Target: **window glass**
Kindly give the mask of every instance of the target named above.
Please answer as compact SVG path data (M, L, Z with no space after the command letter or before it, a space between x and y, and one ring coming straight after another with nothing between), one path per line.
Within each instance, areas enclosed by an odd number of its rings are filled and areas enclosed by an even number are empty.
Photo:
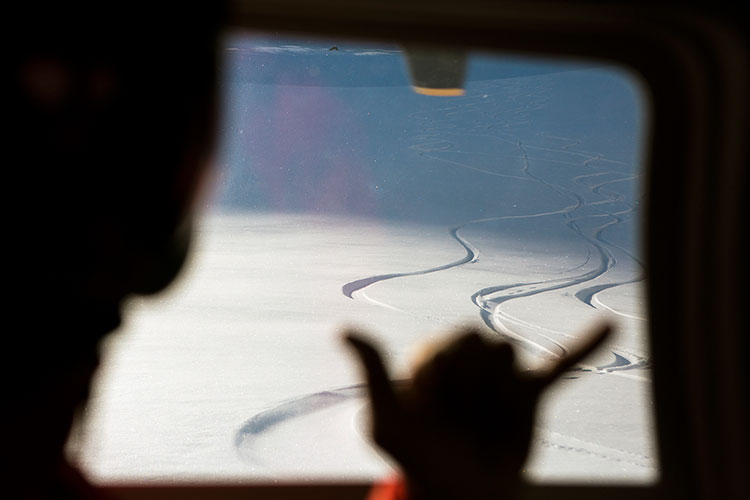
M562 354L591 323L602 316L616 319L619 332L599 353L563 377L544 398L526 474L533 480L609 480L647 482L658 478L653 431L650 362L647 348L644 275L639 240L642 195L641 144L645 126L644 100L636 80L622 70L599 62L552 61L497 54L469 53L463 95L435 97L414 92L402 47L331 40L285 39L237 34L225 39L222 85L223 112L213 183L198 223L191 260L177 284L158 298L131 302L124 327L107 341L103 366L71 451L93 479L104 481L127 479L371 479L389 474L389 464L368 445L365 401L358 368L338 336L342 325L359 325L377 335L395 376L404 376L419 347L458 326L479 325L490 335L515 343L523 365L533 366ZM452 68L461 67L458 55L445 51L435 56Z

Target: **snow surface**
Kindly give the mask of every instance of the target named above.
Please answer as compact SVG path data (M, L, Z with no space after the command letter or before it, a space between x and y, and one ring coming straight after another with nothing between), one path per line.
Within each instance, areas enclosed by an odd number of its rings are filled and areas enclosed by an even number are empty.
M375 478L388 474L389 464L369 445L361 375L337 333L343 325L358 324L378 335L395 376L403 376L421 344L461 325L484 325L489 335L500 336L516 344L523 364L531 366L563 354L592 321L605 316L618 321L618 334L583 366L569 373L549 390L543 402L527 475L534 480L567 479L653 481L657 479L642 264L638 259L640 135L644 126L636 82L615 69L549 66L546 72L516 61L488 80L485 60L480 79L470 79L465 97L433 98L415 95L401 82L381 86L314 84L272 85L240 77L242 47L233 46L225 86L225 114L215 197L198 225L192 259L180 279L165 295L129 304L123 329L108 340L95 389L70 450L94 480L278 479ZM367 59L367 49L354 48L330 54L319 51L265 51L277 68L333 57ZM377 51L378 64L399 64L398 51Z

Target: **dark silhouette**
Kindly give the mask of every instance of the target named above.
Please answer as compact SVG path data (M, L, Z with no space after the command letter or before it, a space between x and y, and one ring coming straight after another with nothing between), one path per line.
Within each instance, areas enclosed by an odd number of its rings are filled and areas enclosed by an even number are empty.
M119 325L124 301L129 295L155 293L171 282L181 267L188 248L192 209L212 146L214 130L217 42L223 12L214 3L197 6L139 2L112 5L64 3L11 5L4 13L11 56L6 58L8 88L4 110L6 125L4 182L6 262L5 283L9 297L4 338L3 464L3 490L7 498L85 498L99 495L65 459L63 449L76 408L87 399L90 380L98 365L98 341Z
M409 500L511 498L519 485L520 472L529 452L536 407L541 393L558 377L593 351L610 333L611 327L603 324L586 336L584 341L565 357L543 371L521 372L514 367L514 350L509 344L486 338L477 330L464 331L439 348L415 369L412 380L394 384L390 381L378 350L355 331L347 333L346 338L357 354L366 372L373 416L373 435L375 442L396 460L403 470Z

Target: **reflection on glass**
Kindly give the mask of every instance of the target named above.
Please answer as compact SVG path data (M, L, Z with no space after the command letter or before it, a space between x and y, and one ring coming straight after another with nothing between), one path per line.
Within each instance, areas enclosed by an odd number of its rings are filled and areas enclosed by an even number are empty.
M657 474L652 431L649 356L646 345L643 268L639 259L640 145L644 114L636 83L623 72L610 67L473 54L469 56L463 97L431 97L413 93L400 49L330 41L290 41L237 35L226 40L223 84L224 114L213 194L198 229L192 261L179 284L161 299L134 303L126 330L112 339L95 397L90 402L80 458L93 477L108 480L126 478L371 478L386 475L390 466L368 446L359 373L336 333L341 325L355 323L378 333L396 373L403 374L419 345L458 325L478 324L517 345L524 364L533 365L562 354L590 322L604 315L616 318L620 331L602 352L554 386L544 402L527 474L533 479L656 480Z

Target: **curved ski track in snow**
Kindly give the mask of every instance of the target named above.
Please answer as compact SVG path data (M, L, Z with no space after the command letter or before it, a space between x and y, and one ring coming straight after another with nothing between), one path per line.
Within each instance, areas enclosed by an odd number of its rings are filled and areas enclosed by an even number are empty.
M417 271L400 273L395 273L373 276L349 282L342 286L342 293L349 298L353 298L354 293L378 282L403 277L421 275L437 272L477 261L479 257L479 252L473 245L458 234L458 232L465 224L450 229L449 233L453 239L457 241L462 246L466 253L464 257L453 262L443 265L427 269Z
M573 337L562 332L550 330L521 320L502 310L501 305L512 300L579 285L592 281L602 276L618 263L610 248L617 249L641 265L637 258L625 249L607 240L602 233L607 229L623 222L623 214L634 212L634 206L627 204L627 210L614 214L596 206L625 201L618 193L602 190L605 186L615 183L635 180L636 176L626 176L616 171L595 172L574 177L573 181L585 187L602 199L587 202L578 194L544 179L531 171L531 159L528 149L579 156L582 163L562 162L590 168L593 162L625 165L620 161L606 159L599 153L589 153L570 150L581 141L559 138L569 143L558 149L529 146L510 133L503 133L504 137L485 132L456 131L456 134L482 136L515 145L523 162L522 176L492 171L438 156L442 152L463 152L456 149L454 143L445 139L457 126L449 124L448 130L431 127L422 136L423 141L411 147L421 155L451 166L497 177L513 178L537 183L570 200L572 204L558 210L536 214L490 217L468 221L451 229L449 233L467 252L463 258L448 264L418 271L378 275L349 282L342 287L342 293L351 299L356 291L362 291L363 298L379 306L402 311L394 306L372 299L363 292L365 288L378 282L398 278L432 273L474 262L479 258L479 251L457 233L460 229L471 224L507 219L562 215L568 228L585 241L599 257L599 264L597 268L569 277L485 288L471 295L471 300L480 310L480 316L489 327L500 334L506 336L539 353L554 357L566 355L567 349L553 337ZM602 290L642 280L637 278L629 281L596 285L578 292L574 295L588 306L637 320L642 318L619 311L601 302L595 295ZM593 237L586 234L577 221L605 216L608 220L596 228ZM596 210L596 214L575 218L574 212L584 206ZM593 184L585 184L584 179L614 175L618 177ZM441 109L449 116L460 112L458 104ZM464 108L472 111L480 100L474 98L475 102L464 103ZM526 331L524 335L514 332L514 325L524 327ZM556 161L539 158L543 161ZM622 355L612 352L617 357ZM626 366L634 366L637 362Z

